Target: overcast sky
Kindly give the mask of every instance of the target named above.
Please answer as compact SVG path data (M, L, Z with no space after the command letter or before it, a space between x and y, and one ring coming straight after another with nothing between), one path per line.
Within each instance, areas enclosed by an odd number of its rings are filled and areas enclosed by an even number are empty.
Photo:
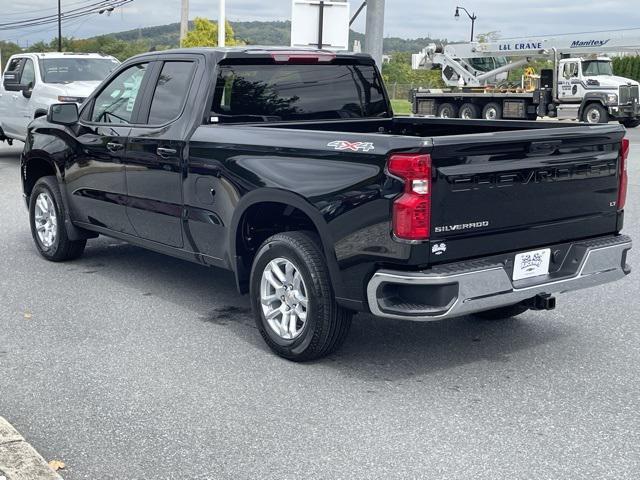
M555 0L386 0L385 35L412 38L428 36L453 40L466 40L469 35L470 20L463 14L459 21L454 20L455 5L460 4L477 15L476 32L499 31L502 37L536 35L621 28L640 27L640 0L559 1ZM131 4L116 11L109 17L96 15L82 21L74 20L63 29L63 35L79 38L142 27L178 22L180 14L180 0L135 0ZM285 20L290 18L291 0L227 0L227 15L229 20ZM0 23L48 15L56 13L57 0L0 0ZM22 46L40 40L49 40L56 36L56 25L24 30L0 30L0 39L18 41ZM218 0L190 0L190 18L200 16L217 17ZM89 1L75 0L62 0L63 10L80 6ZM364 11L354 29L364 31ZM363 0L350 0L353 13Z

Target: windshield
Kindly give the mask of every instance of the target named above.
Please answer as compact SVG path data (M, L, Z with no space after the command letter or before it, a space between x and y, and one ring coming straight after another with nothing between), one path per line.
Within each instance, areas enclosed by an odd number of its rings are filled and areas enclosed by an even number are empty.
M586 76L594 76L605 75L609 76L613 75L612 64L610 61L602 60L592 60L588 61L582 61L583 75Z
M43 75L43 81L46 83L69 83L77 81L101 81L105 79L112 70L118 66L117 60L107 58L103 59L99 58L54 58L52 59L42 59L41 64Z
M373 65L321 65L315 64L303 65L264 64L260 65L222 65L218 76L212 111L219 115L221 122L336 119L347 118L380 117L389 115L382 82Z

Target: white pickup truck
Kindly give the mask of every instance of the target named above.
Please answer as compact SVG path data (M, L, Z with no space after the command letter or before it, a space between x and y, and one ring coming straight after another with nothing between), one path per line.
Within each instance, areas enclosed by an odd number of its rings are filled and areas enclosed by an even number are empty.
M92 53L21 53L9 58L0 83L0 141L11 143L14 139L24 141L27 134L27 126L33 119L46 114L51 103L72 102L80 104L108 75L120 63L115 57Z

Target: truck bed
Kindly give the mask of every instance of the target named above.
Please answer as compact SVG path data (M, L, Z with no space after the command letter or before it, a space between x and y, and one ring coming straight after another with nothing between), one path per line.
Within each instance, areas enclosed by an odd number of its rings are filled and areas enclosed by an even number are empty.
M322 212L333 233L339 260L349 264L363 259L399 263L416 268L515 250L615 233L622 228L622 214L616 208L618 185L618 155L625 128L619 125L592 125L551 122L462 120L456 119L395 117L386 119L282 122L209 126L195 133L194 143L208 140L213 129L230 144L243 144L242 157L236 166L244 165L268 186L294 191L307 198ZM384 174L388 158L394 152L429 152L433 163L431 229L429 241L408 246L392 241L390 221L393 199L400 191L402 184ZM324 182L317 182L314 174L321 159ZM359 236L367 236L361 250L351 239ZM444 243L447 248L435 255L436 247ZM358 149L357 145L370 145L371 151ZM249 161L250 157L260 158L260 162ZM342 149L337 142L348 142Z
M552 121L543 122L529 121L497 120L475 120L449 119L434 117L419 117L397 116L392 118L347 120L298 121L292 122L259 122L242 124L246 126L254 126L264 128L279 128L301 130L380 134L426 137L435 136L442 136L529 130L578 128L589 127L587 124L577 123L570 124Z

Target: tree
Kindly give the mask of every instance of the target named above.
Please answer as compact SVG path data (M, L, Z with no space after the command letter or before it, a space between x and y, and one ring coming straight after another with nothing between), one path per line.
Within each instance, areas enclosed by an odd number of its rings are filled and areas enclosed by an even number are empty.
M8 59L13 55L21 52L22 50L18 45L12 42L4 41L0 41L0 50L2 62L1 71L4 71L4 68Z
M414 86L429 87L434 88L443 86L440 70L413 70L411 63L411 52L395 52L391 54L391 59L388 63L384 63L382 67L382 74L384 79L388 86L396 83L410 86L412 83Z
M202 17L196 17L194 20L194 28L188 32L182 44L185 47L213 47L217 46L218 34L218 24ZM225 41L226 45L231 46L240 44L240 42L236 41L234 32L229 22L225 22Z

